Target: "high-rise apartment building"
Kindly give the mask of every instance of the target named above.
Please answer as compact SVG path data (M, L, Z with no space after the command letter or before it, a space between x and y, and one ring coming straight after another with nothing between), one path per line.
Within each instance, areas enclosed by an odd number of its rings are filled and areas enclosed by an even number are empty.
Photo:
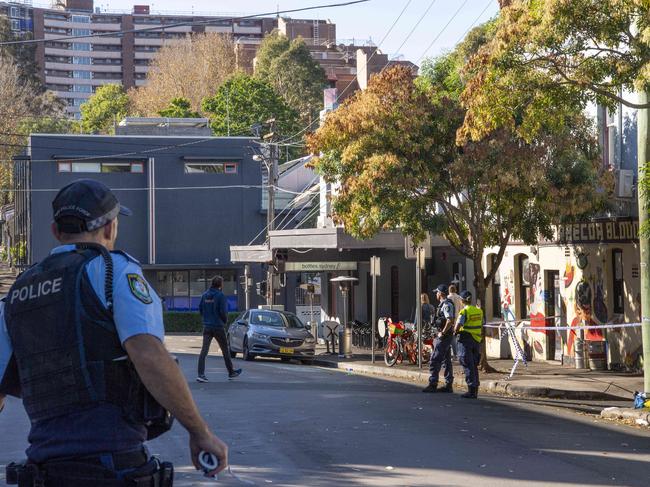
M98 86L109 83L121 84L126 89L144 85L151 60L163 45L197 33L224 33L232 35L236 45L240 67L251 72L257 49L265 35L277 29L291 39L302 37L309 47L315 59L324 67L329 84L347 96L359 88L355 79L357 67L356 57L358 46L336 45L336 25L326 20L309 20L278 17L239 19L222 16L152 14L148 5L136 5L130 13L112 13L93 6L93 0L53 0L51 8L32 7L30 0L0 1L0 15L8 17L13 32L18 36L46 40L37 44L35 54L41 77L46 87L67 103L67 111L72 116L79 116L79 106L88 99ZM363 53L374 52L376 48L364 46Z

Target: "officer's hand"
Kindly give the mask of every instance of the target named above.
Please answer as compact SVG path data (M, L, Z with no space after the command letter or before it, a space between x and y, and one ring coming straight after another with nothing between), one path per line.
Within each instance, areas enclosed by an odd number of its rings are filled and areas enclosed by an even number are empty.
M193 466L198 469L202 468L198 460L198 455L200 451L203 451L214 454L217 458L219 463L217 468L207 473L208 476L213 476L225 469L228 465L228 446L215 435L212 432L208 431L200 435L190 435L190 448Z

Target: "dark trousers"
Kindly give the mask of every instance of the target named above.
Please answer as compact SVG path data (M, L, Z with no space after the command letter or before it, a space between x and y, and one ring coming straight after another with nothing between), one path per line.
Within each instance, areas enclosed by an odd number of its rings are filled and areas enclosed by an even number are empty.
M435 338L433 346L433 352L430 358L429 367L430 375L429 382L433 385L437 384L440 370L444 365L445 371L445 382L448 386L453 384L453 370L451 356L451 344L453 335L449 334L440 338Z
M205 374L205 360L209 350L212 339L215 339L219 345L223 356L226 367L229 373L233 372L233 367L231 359L226 335L223 327L218 327L216 328L204 328L203 335L203 342L198 364L198 375L201 376Z
M470 387L479 387L479 377L478 366L480 362L480 343L476 342L469 333L460 333L458 341L458 353L459 361L464 370L466 383Z

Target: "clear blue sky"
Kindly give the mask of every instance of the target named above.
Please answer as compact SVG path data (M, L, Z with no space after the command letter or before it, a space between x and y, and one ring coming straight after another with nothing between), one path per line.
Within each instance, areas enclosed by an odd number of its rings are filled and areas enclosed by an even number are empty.
M418 20L426 11L432 0L411 0L407 9L381 47L383 51L391 56L402 54L405 58L417 63L423 53L439 34L457 10L461 8L456 17L433 44L427 55L437 55L454 46L468 28L487 6L479 22L486 21L498 11L498 0L435 0L433 5L407 42L400 48L407 36ZM317 10L293 15L295 17L329 19L337 25L337 37L341 40L354 39L361 42L370 38L377 44L385 35L409 0L371 0L366 3L351 6ZM134 4L150 4L153 11L166 11L182 13L244 13L248 14L275 11L279 5L280 10L330 3L339 3L343 0L186 0L182 2L175 0L134 1L130 0L95 0L95 6L111 9L130 10Z

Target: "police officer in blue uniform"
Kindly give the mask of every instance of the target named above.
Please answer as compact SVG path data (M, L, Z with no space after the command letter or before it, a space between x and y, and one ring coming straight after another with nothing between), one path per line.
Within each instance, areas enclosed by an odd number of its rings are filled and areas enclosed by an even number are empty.
M26 463L7 466L7 482L30 487L88 486L101 487L142 486L171 486L174 468L149 457L143 443L167 430L173 415L187 429L192 460L197 470L199 451L215 454L220 464L208 474L213 475L227 467L228 447L212 433L196 407L182 372L164 346L164 332L160 299L147 283L137 261L125 253L114 250L118 229L118 216L131 214L105 185L93 180L76 180L61 189L53 201L53 233L61 245L53 249L49 256L20 275L0 307L0 409L4 407L5 395L21 397L31 423Z
M429 384L422 392L429 393L436 393L438 392L449 393L453 392L453 370L451 356L451 345L453 337L453 331L456 313L454 307L453 301L448 297L448 287L443 284L436 287L439 304L435 314L434 325L438 330L435 337L433 345L433 352L430 358L429 369L430 373ZM442 366L445 368L445 386L442 388L438 388L439 373Z

